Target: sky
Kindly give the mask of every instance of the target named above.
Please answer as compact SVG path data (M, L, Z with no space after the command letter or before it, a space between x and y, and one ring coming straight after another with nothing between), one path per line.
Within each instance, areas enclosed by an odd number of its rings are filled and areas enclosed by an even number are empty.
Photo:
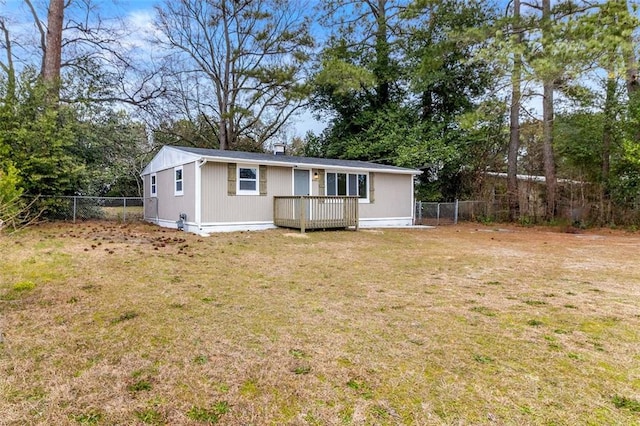
M158 4L162 4L162 1L154 0L102 0L104 7L111 7L114 13L125 12L127 19L133 25L143 28L150 26L154 15L154 6ZM301 115L292 119L291 131L289 136L295 136L304 137L308 131L318 134L325 129L327 124L314 118L310 111L304 111Z
M132 34L143 34L152 31L155 12L154 5L162 4L162 0L89 0L99 8L100 16L104 18L112 18L119 17L125 21L127 28L133 30ZM21 39L30 39L32 43L37 44L37 32L34 27L31 13L23 0L0 0L0 17L5 18L12 34L20 35ZM288 133L288 137L296 136L303 137L309 131L320 133L327 125L317 120L307 111L292 120L291 129ZM31 0L42 21L46 20L48 0ZM146 47L144 37L134 37L129 40L130 45L135 45L143 49ZM20 56L28 57L26 49ZM80 2L87 0L73 0ZM18 50L15 44L13 49Z

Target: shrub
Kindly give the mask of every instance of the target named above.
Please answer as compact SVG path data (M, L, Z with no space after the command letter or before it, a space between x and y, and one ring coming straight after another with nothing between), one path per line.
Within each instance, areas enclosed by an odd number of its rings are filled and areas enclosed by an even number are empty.
M23 191L20 187L20 178L18 175L18 171L10 162L4 169L0 169L0 229L4 225L11 226L15 226L16 220L24 208L24 204L21 198Z

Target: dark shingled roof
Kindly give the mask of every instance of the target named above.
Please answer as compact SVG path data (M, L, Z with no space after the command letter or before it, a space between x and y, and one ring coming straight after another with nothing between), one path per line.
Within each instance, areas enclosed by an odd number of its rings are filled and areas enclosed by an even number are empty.
M412 169L362 161L319 158L258 153L212 149L196 148L176 146L170 146L173 148L205 157L218 157L236 160L263 161L273 163L281 163L284 165L302 164L312 166L324 166L356 168L375 170L382 170L402 172L413 172L417 174L422 172Z

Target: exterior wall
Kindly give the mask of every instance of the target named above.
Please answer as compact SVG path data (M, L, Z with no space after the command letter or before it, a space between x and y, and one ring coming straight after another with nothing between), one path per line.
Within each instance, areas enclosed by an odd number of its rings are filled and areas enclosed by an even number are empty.
M387 219L412 218L413 210L413 196L412 175L400 175L375 172L373 180L374 188L374 203L361 203L359 206L359 215L361 220L372 219Z
M227 163L209 163L205 164L201 170L202 197L201 201L202 211L201 219L203 225L219 223L273 223L273 197L291 195L293 186L293 175L292 168L267 166L267 195L228 195L228 188Z
M160 171L156 173L157 178L157 211L158 221L175 223L179 218L180 213L187 213L187 222L193 222L195 219L195 171L196 163L191 163L183 165L183 196L174 196L174 168ZM148 188L150 180L150 176L145 176L145 197L150 190Z
M145 218L162 226L175 228L181 212L188 214L184 230L204 234L219 231L263 229L274 227L273 222L274 196L288 196L293 194L293 167L267 166L267 195L228 195L228 163L207 162L200 167L196 161L183 165L183 196L174 196L174 167L156 172L157 192L158 196L151 198L150 189L150 175L144 175ZM412 225L413 199L413 176L373 172L374 203L359 203L360 227ZM196 223L196 176L199 167L201 190L200 201L200 223ZM319 179L311 179L311 195L320 195L321 189ZM324 175L323 169L310 169L311 176L318 172L321 179Z
M311 195L324 195L320 193L319 174L321 170L322 169L317 169L315 168L311 170L312 179L311 188ZM318 174L318 178L316 179L313 178L314 174Z
M151 176L146 174L143 178L143 186L144 208L144 218L148 220L155 220L157 212L157 201L156 197L151 197L151 187L150 182Z

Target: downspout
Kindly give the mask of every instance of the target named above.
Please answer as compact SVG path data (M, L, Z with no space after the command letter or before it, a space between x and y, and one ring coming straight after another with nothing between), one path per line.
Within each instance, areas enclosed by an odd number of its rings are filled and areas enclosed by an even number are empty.
M415 216L416 207L415 202L415 180L417 176L418 175L412 174L411 177L411 221L412 225L416 225Z
M203 159L200 163L196 169L195 178L195 185L196 189L195 198L195 221L199 231L202 231L201 221L202 213L202 203L201 199L202 193L202 184L201 171L203 166L207 163L207 159Z

